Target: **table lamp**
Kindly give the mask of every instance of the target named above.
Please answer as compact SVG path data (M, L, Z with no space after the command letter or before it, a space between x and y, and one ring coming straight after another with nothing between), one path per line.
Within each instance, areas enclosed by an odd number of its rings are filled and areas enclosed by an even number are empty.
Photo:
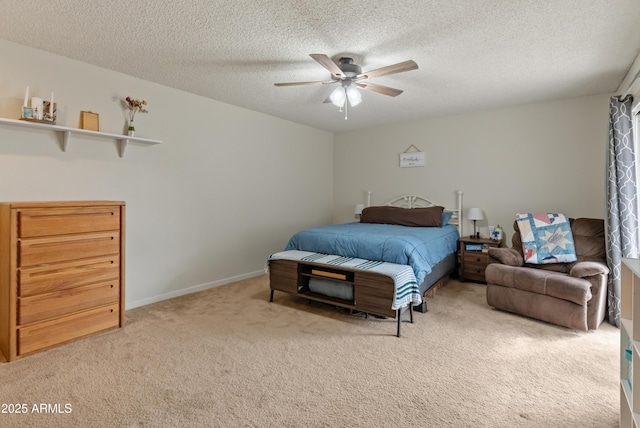
M468 212L468 219L473 220L474 226L474 234L469 237L474 238L479 238L479 234L476 230L476 221L479 220L483 220L484 218L483 214L481 210L482 209L477 208L473 207L475 208L470 208Z

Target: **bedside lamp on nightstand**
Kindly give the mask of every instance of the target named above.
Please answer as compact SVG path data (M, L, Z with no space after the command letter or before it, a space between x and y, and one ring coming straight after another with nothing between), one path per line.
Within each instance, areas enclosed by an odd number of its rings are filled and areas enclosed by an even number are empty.
M474 207L469 209L467 217L469 220L473 220L474 226L474 234L470 237L473 238L479 238L479 234L476 230L476 221L479 220L483 220L484 218L483 214L481 210L482 209L476 208Z

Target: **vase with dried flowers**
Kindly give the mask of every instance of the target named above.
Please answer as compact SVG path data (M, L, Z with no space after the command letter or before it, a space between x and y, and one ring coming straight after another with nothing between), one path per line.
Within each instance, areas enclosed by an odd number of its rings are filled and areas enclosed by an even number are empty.
M141 113L146 113L148 112L145 108L147 101L143 100L133 99L128 96L125 99L129 111L129 115L128 136L134 136L135 132L134 120L136 113L140 112Z

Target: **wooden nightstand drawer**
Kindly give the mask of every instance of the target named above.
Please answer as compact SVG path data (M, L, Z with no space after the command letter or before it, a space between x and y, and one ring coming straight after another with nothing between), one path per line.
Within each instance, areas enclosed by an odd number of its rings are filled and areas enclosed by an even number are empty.
M464 256L463 255L465 265L468 264L474 264L486 266L488 262L488 254L483 252L477 251L465 251Z
M485 282L485 273L486 265L470 265L465 267L463 274L464 278L468 280L479 281Z

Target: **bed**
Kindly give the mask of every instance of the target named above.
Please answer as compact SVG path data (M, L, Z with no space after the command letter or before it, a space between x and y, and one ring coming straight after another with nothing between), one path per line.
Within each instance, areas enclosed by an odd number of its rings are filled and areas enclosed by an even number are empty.
M368 207L363 210L361 221L323 226L302 230L292 236L284 251L272 254L268 261L272 302L274 290L303 295L312 299L380 316L397 318L399 337L401 312L408 307L411 317L413 307L422 312L427 312L426 297L432 297L437 289L446 283L457 262L457 247L462 221L462 192L457 192L457 207L445 209L426 198L414 195L402 195L378 207Z

